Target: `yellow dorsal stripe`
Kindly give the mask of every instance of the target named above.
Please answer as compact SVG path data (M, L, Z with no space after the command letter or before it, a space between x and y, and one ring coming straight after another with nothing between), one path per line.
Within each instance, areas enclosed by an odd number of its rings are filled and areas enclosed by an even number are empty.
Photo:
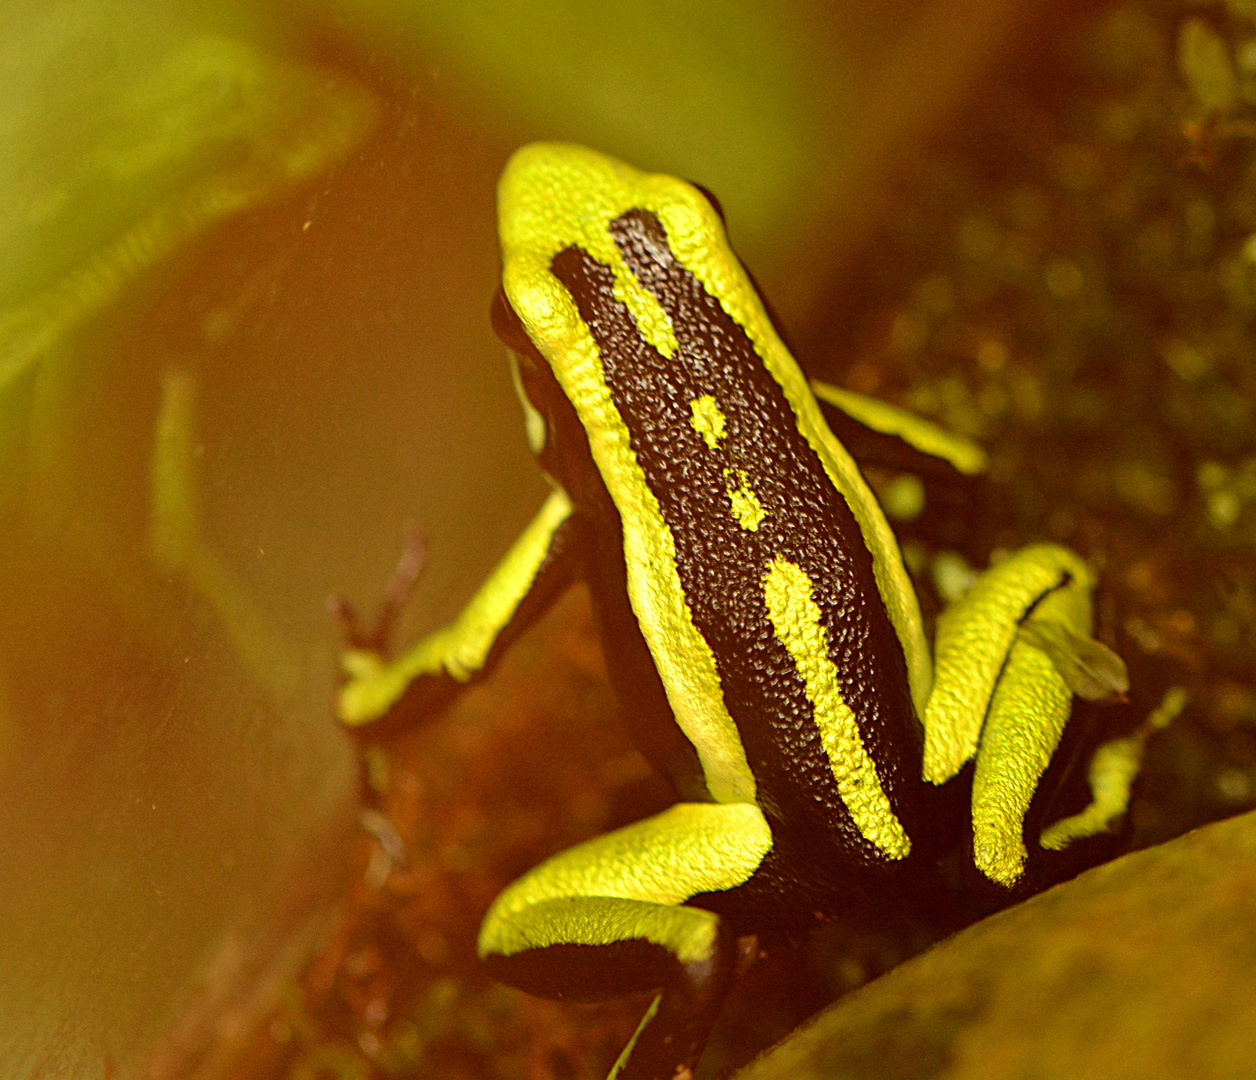
M728 481L728 496L732 515L745 530L752 532L757 530L767 514L753 490L747 472L743 469L724 468L723 474ZM702 437L708 449L714 453L727 434L727 421L714 396L707 394L691 400L691 425Z
M628 430L610 395L598 347L571 296L550 270L554 256L573 244L613 271L615 296L627 305L643 337L664 356L673 356L676 346L671 323L658 302L627 269L608 225L628 209L647 209L671 216L670 228L704 237L722 234L722 227L711 205L694 188L670 177L644 174L592 151L564 144L533 144L515 152L498 185L503 287L508 300L541 353L551 360L555 376L578 414L597 468L621 513L629 599L664 686L677 723L696 750L711 797L720 803L754 802L756 787L737 728L725 705L714 655L695 625L677 573L675 540L632 448Z
M596 346L565 289L550 272L552 257L573 243L614 272L616 297L627 304L644 337L668 357L674 352L674 332L660 305L627 270L608 226L630 208L655 212L665 230L674 256L744 329L795 413L799 429L852 509L872 557L877 587L904 650L912 696L918 715L923 715L932 680L932 666L917 599L887 520L850 456L830 432L804 376L774 330L751 281L724 239L723 225L709 201L692 186L663 175L642 173L612 158L570 144L534 144L515 152L498 188L504 288L511 305L544 356L565 358L557 375L589 434L591 450L610 488L623 476L624 491L612 494L624 506L643 504L642 526L655 529L651 497L637 491L637 468L623 452L626 433L616 415L602 376ZM670 613L677 605L660 594L673 588L672 576L664 568L661 581L631 580L636 559L663 560L670 554L645 536L641 544L626 533L630 595L642 625L648 629L647 609L661 603ZM697 704L692 694L719 690L714 674L672 684L665 656L658 665L679 720ZM739 755L726 741L737 737L727 713L701 721L721 745L712 751L730 762ZM708 653L683 614L678 622L682 637L668 639L661 623L659 639L647 642L670 656L682 640ZM746 791L750 771L739 762L731 770L737 777L728 790Z
M892 859L905 858L910 851L910 840L895 814L879 781L873 761L864 747L854 714L841 696L836 668L830 658L828 637L820 622L821 610L814 600L812 582L804 570L779 555L767 566L763 582L768 614L777 638L786 646L804 683L842 801L862 835Z

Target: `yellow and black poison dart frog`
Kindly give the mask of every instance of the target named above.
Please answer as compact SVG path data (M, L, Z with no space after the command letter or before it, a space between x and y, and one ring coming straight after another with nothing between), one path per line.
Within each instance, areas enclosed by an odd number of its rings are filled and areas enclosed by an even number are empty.
M899 547L851 452L932 471L980 472L980 449L898 409L806 379L782 342L754 284L728 245L719 208L703 189L572 145L532 144L513 155L498 188L503 282L493 308L493 326L508 346L531 447L554 488L545 505L456 621L391 662L374 649L350 648L339 708L344 723L361 729L400 712L426 711L489 671L502 651L577 578L587 583L624 720L647 759L676 789L671 809L556 855L504 890L485 916L477 948L500 979L541 996L587 1000L652 989L657 995L610 1075L626 1080L692 1075L732 975L738 935L800 935L817 917L941 887L937 867L948 838L937 798L954 778L972 794L964 831L967 866L993 890L1014 897L1041 851L1102 830L1124 809L1129 776L1114 799L1041 835L1025 836L1026 813L1062 737L1075 692L1097 699L1124 691L1121 660L1090 637L1092 571L1073 551L1046 544L1021 549L987 572L939 617L932 656Z

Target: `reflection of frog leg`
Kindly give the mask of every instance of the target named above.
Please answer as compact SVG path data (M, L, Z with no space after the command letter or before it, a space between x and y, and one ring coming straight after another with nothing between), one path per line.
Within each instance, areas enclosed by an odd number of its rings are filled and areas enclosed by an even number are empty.
M237 656L259 684L269 688L276 701L286 701L295 693L303 670L295 651L277 632L220 556L205 545L198 508L199 488L196 473L196 380L188 372L170 371L163 376L161 405L155 429L151 466L151 498L150 547L154 560L167 571L182 577L191 591L201 597L218 616Z
M575 1000L596 1000L644 990L660 991L610 1076L623 1078L652 1076L662 1067L670 1077L681 1065L693 1069L710 1032L731 976L734 940L726 925L712 912L684 904L693 895L731 889L749 880L772 845L771 832L759 808L753 803L711 804L681 803L657 815L558 854L511 885L495 901L484 920L478 944L480 954L496 977L538 995Z
M1083 561L1070 550L1052 545L1026 547L980 577L962 597L944 611L938 620L935 681L926 712L925 779L940 784L954 776L971 757L977 757L972 790L973 852L976 865L991 880L1010 887L1022 876L1027 853L1022 836L1024 819L1041 778L1059 744L1075 691L1095 699L1119 695L1125 688L1124 667L1117 656L1090 637L1092 573Z

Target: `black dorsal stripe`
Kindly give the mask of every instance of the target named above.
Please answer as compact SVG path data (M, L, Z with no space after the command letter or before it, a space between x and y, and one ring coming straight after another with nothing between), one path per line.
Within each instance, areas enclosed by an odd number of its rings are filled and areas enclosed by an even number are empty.
M856 716L863 741L894 811L910 834L909 796L919 777L921 736L910 698L903 651L875 586L872 559L851 510L802 433L780 385L771 377L746 333L674 256L660 220L647 210L630 210L611 223L612 233L629 269L670 317L679 348L668 359L642 337L629 310L613 294L614 272L576 245L555 256L551 269L571 294L598 347L611 397L630 434L631 446L675 539L679 576L695 625L713 651L728 711L739 729L765 811L786 828L837 831L834 839L864 863L883 863L884 855L861 835L842 804L804 686L789 653L772 631L763 594L764 569L778 555L801 567L811 579L844 699ZM730 512L729 473L744 475L767 516L756 531L746 530ZM713 452L691 422L693 399L711 395L726 419L726 434Z

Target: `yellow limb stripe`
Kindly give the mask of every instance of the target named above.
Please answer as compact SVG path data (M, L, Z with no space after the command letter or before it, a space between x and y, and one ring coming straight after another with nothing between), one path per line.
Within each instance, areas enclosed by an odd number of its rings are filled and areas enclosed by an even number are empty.
M863 745L856 718L840 693L837 670L831 658L826 631L820 624L821 610L814 600L812 582L803 569L778 555L766 569L763 584L768 614L777 638L785 645L803 682L842 800L861 834L892 859L902 859L910 853L910 839L895 815L877 774L874 762Z
M478 944L481 957L493 955L510 956L522 952L561 944L608 945L635 939L645 940L665 948L684 964L704 961L710 957L718 934L719 916L706 910L679 905L671 906L645 901L599 896L595 897L570 897L541 901L513 914L508 921L493 925L490 934L487 919Z
M561 944L599 945L640 938L669 949L683 964L705 959L711 953L718 929L718 916L701 909L680 906L694 894L732 889L750 879L772 845L771 831L760 809L753 803L680 803L657 815L563 851L521 877L497 897L484 918L477 946L481 957L510 954Z
M423 675L444 674L459 682L466 682L482 669L494 643L528 594L547 555L557 530L572 514L572 505L566 493L556 489L454 622L430 635L392 662L385 662L378 654L364 650L348 650L343 658L343 668L349 677L339 696L338 709L341 720L349 726L361 726L379 718L399 699L413 680Z
M1094 578L1085 563L1073 551L1054 545L1034 545L1022 549L978 578L969 590L939 615L936 632L934 686L924 713L925 736L923 778L937 785L947 782L976 753L981 732L1000 674L1017 638L1021 619L1048 594L1057 590L1069 596L1067 629L1079 636L1089 635L1089 596Z
M976 475L986 471L987 455L979 445L967 438L924 419L911 412L888 403L813 379L810 384L816 397L874 431L899 438L921 453L944 459L963 475Z

